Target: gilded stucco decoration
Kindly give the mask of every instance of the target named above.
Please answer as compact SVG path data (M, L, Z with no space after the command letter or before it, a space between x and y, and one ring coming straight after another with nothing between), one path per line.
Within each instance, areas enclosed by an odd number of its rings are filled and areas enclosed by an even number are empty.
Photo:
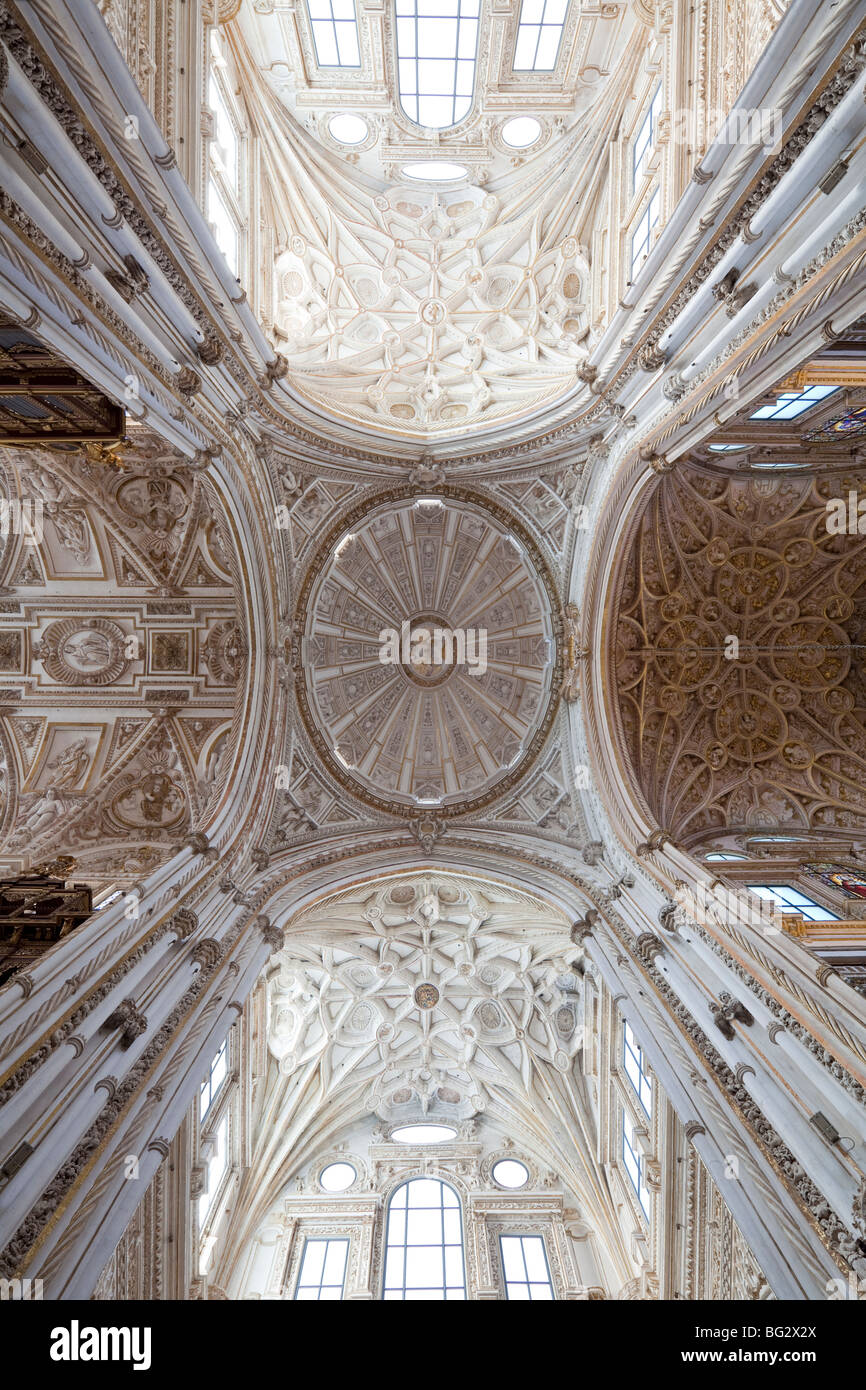
M1 714L5 805L2 859L13 870L63 851L74 853L80 870L92 883L133 881L173 855L185 836L202 824L218 805L228 774L236 733L237 698L249 657L236 601L237 563L225 516L211 483L153 435L135 427L110 460L97 459L84 448L47 449L7 447L0 456L3 496L38 506L42 535L5 537L1 576L6 585L0 613L0 677L4 684Z
M616 729L632 775L653 818L677 841L689 847L725 834L847 831L860 836L866 823L866 695L858 653L864 630L863 584L866 579L866 542L862 536L827 533L827 499L847 495L863 478L842 475L727 478L717 472L684 466L661 480L643 511L615 580L615 617L609 628Z

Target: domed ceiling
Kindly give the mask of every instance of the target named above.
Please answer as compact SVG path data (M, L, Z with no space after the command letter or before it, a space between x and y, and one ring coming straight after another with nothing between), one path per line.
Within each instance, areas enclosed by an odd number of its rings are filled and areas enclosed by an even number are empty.
M295 657L304 670L297 686L302 712L317 749L336 776L367 801L390 812L436 806L444 815L479 805L510 784L539 749L552 719L559 661L555 596L547 571L527 536L501 509L492 510L452 496L422 499L398 495L352 517L329 535L310 571L300 599L297 629L305 634ZM436 648L436 630L459 634Z

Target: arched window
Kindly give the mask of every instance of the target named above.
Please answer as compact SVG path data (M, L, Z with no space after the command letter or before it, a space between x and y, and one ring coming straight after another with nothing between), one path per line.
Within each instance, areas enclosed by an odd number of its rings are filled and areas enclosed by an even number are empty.
M471 108L475 76L480 0L396 0L396 26L399 98L402 109L412 122L431 129L444 129L455 125L465 118Z
M466 1293L460 1201L455 1191L442 1180L418 1177L405 1182L394 1192L389 1205L386 1237L385 1272L383 1298L387 1301L465 1301Z

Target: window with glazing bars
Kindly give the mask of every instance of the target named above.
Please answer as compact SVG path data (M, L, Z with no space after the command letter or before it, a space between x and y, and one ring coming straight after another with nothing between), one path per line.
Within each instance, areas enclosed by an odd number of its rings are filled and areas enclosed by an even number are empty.
M388 1212L383 1301L465 1301L466 1296L460 1201L455 1191L442 1180L418 1177L403 1184L393 1193Z
M455 125L467 115L472 105L475 77L480 0L395 0L399 103L410 120L426 128L444 129Z

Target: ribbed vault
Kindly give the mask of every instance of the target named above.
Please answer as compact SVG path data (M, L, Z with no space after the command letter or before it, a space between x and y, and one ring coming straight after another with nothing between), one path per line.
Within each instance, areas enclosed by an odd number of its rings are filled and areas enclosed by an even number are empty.
M866 631L866 538L827 531L827 501L863 486L863 475L796 473L735 475L694 465L662 478L637 518L617 569L606 639L610 660L610 714L622 757L639 798L670 837L688 847L729 838L731 847L743 849L754 834L821 835L832 829L858 838L866 827L866 701L859 647Z
M395 1125L425 1120L458 1125L469 1119L494 1125L496 1132L515 1135L540 1164L558 1174L598 1230L606 1230L612 1219L606 1182L597 1165L591 1111L577 1057L583 1042L583 947L572 940L569 918L532 895L494 882L438 872L408 874L358 886L326 898L294 919L268 970L268 1088L253 1141L253 1157L233 1219L234 1250L284 1188L316 1158L334 1149L357 1124L376 1118L387 1132Z

